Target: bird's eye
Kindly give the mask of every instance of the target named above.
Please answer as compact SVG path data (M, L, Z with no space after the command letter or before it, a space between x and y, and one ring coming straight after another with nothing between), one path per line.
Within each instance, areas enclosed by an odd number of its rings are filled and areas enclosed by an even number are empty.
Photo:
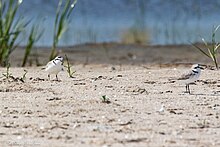
M61 60L62 60L64 59L60 56L58 56L54 59Z

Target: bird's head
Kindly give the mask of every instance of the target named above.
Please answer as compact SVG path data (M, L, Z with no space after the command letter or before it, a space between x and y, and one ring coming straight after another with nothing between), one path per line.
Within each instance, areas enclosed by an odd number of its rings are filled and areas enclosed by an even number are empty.
M191 69L195 71L199 71L204 70L204 67L200 64L193 64L191 68Z
M58 61L63 62L64 58L60 56L57 56L54 60L54 61Z

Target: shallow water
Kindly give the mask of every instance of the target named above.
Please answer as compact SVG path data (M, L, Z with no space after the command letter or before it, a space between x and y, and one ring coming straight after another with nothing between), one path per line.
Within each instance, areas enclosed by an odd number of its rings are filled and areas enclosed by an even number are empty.
M210 40L212 29L214 25L220 24L220 15L218 15L220 10L220 0L213 1L205 0L193 0L195 1L187 0L183 1L173 0L138 0L134 1L130 0L79 0L71 17L72 20L67 31L58 45L72 45L90 42L120 42L124 32L129 31L133 27L137 28L143 31L144 29L150 44L178 44L201 41L201 36L209 40ZM55 13L58 0L24 0L19 10L19 14L33 20L32 23L38 23L40 22L44 31L44 35L37 44L41 46L49 46L52 44L53 24L55 17ZM22 38L22 44L25 44L26 40ZM220 38L219 35L216 37Z

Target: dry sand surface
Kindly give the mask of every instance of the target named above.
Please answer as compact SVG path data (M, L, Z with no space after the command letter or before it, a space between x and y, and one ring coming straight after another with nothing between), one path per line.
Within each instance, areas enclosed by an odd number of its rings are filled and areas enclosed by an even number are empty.
M208 59L204 57L191 46L155 46L133 45L126 45L114 43L107 44L103 44L91 44L62 48L60 55L67 54L76 71L75 78L69 78L66 72L62 72L58 75L61 81L48 80L47 75L40 67L35 67L19 68L14 66L20 65L23 57L23 50L19 49L14 52L11 59L12 66L10 72L14 78L8 80L3 77L0 78L0 147L15 146L43 146L48 147L75 146L95 146L107 147L114 146L130 146L140 147L153 146L202 146L220 146L220 123L219 119L220 107L220 88L219 71L205 69L202 74L201 79L195 84L190 86L192 93L191 95L184 93L186 87L178 82L169 79L180 75L189 69L191 63L201 63L210 64ZM35 65L36 58L44 66L48 59L49 53L48 49L41 48L37 50L38 58L31 56L28 65ZM24 83L20 79L24 73L24 69L28 71ZM109 98L109 102L105 103L100 99L105 95ZM5 73L6 68L0 68L0 74ZM164 106L164 112L158 112L163 104Z
M219 118L220 108L220 88L219 72L214 70L204 70L199 81L195 84L191 85L192 95L184 93L185 87L178 82L167 80L173 77L177 77L189 69L186 67L171 67L161 68L153 66L127 65L117 66L119 65L74 65L75 72L75 78L68 78L67 72L62 72L58 75L61 81L49 81L46 74L38 67L25 68L28 72L24 83L17 79L13 79L7 80L2 77L0 81L0 141L0 147L13 146L43 146L47 147L74 146L100 146L104 147L117 146L135 146L139 147L154 146L201 146L220 146L220 122ZM24 68L11 68L10 71L14 77L22 77ZM102 103L101 98L104 94L109 99L110 103ZM162 104L164 105L164 112L158 112ZM0 71L5 73L5 69L1 68Z

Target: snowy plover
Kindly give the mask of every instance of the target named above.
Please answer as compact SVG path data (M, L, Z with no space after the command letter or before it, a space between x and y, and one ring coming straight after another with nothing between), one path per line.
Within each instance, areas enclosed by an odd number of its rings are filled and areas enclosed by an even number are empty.
M64 61L63 57L59 56L56 57L56 58L47 63L45 70L46 71L48 72L48 77L50 80L50 75L53 74L57 75L56 76L56 80L58 81L58 76L57 76L60 71L63 70L64 70L63 67L63 59Z
M184 83L185 83L186 87L186 92L190 94L189 84L194 82L198 80L200 76L201 72L201 69L205 69L199 64L196 64L192 65L191 69L188 73L184 74L179 78L177 79L180 80Z

